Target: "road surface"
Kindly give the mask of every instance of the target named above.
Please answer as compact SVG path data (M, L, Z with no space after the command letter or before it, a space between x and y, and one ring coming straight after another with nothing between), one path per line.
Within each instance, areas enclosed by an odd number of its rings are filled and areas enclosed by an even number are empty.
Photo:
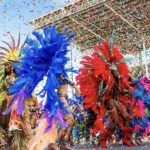
M91 148L93 147L89 148L85 146L81 146L83 147L79 146L77 148L77 146L72 149L75 150L150 150L150 140L148 141L146 141L141 145L136 146L132 147L126 147L121 145L117 146L112 146L108 148L95 147Z

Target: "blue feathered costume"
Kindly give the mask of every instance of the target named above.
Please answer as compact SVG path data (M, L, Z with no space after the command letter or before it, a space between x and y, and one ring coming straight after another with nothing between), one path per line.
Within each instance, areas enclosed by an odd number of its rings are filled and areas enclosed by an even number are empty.
M148 83L145 82L147 78L148 77L142 77L144 78L134 80L133 82L136 87L135 86L135 91L133 93L133 97L134 97L136 102L134 108L132 123L132 127L134 128L134 132L137 132L136 137L138 137L138 139L141 135L145 135L148 131L149 132L150 127L149 124L148 118L146 112L145 107L149 107L150 105L150 93L149 95L150 87L150 83L146 82Z
M17 100L17 115L21 115L24 109L24 100L27 96L30 98L32 93L39 82L43 80L44 77L47 77L47 81L43 88L38 94L38 95L42 96L46 95L46 101L44 107L45 114L42 117L43 122L44 124L44 119L47 120L46 125L44 129L39 125L41 128L41 135L49 132L53 129L55 129L57 122L62 126L67 126L66 122L63 119L64 115L61 109L64 109L65 113L71 113L64 107L64 103L60 101L59 96L56 90L59 86L58 76L63 73L65 77L68 77L67 72L72 72L79 73L71 68L65 68L65 66L70 59L65 55L70 51L66 49L70 44L70 39L76 35L72 34L66 39L65 35L67 30L59 35L56 29L54 24L51 28L52 29L44 28L44 36L38 32L35 31L32 33L38 40L28 39L24 42L29 46L24 47L20 54L21 58L22 57L19 63L15 63L14 66L16 73L19 75L15 81L14 85L9 89L9 93L12 94L16 93L13 100L11 105L8 109L4 114L8 114L11 110L11 109L14 104ZM50 137L46 144L46 141L42 141L44 144L42 146L41 142L37 144L30 146L31 149L37 145L38 149L42 149L44 145L55 142L56 134L54 137ZM20 95L24 95L21 98ZM33 139L32 142L36 142ZM37 138L36 136L35 134L35 138Z

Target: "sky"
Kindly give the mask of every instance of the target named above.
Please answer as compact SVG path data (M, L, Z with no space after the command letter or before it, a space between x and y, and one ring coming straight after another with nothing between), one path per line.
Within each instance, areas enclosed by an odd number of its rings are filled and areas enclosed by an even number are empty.
M29 21L44 14L54 10L65 5L70 3L71 2L76 1L74 0L3 0L0 3L0 46L6 46L1 41L5 41L9 43L11 43L11 41L9 33L14 37L17 42L18 40L19 31L21 35L21 43L23 43L28 33L32 34L33 26L30 24L28 24L28 20Z

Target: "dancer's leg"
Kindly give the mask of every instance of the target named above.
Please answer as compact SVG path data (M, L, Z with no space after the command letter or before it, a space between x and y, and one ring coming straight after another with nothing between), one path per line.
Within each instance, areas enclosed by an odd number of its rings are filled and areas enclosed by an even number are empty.
M57 141L58 140L59 141L62 135L65 134L66 127L63 127L61 126L58 131Z
M64 138L65 140L69 138L69 135L75 121L74 122L74 118L71 112L71 109L68 105L67 99L64 97L59 97L60 101L63 102L64 102L64 106L66 107L69 112L70 110L70 114L65 114L65 112L66 111L62 110L65 116L64 120L67 122L68 127L60 127L58 131L58 135L57 139L58 141L63 134L64 134L64 133L66 129L65 137Z
M134 145L137 146L138 145L135 140L137 139L135 137L137 132L134 132L132 135L132 136L131 140Z
M109 111L110 115L112 115L112 120L113 118L112 123L108 128L108 130L113 133L114 133L116 126L118 126L119 123L118 114L116 107L112 99L105 101L105 105L107 110Z
M74 139L73 134L72 132L71 132L69 140L70 144L70 145L74 146L74 142L73 137Z
M106 143L108 139L109 138L113 135L111 134L114 133L116 127L119 123L118 114L116 107L113 101L113 99L109 99L111 100L106 100L105 103L106 108L110 113L112 116L112 123L108 128L101 137L99 141L99 145L100 143L102 147L107 148Z
M119 104L117 108L117 112L118 111L120 116L122 117L125 122L124 124L125 128L128 128L130 124L130 119L129 115L126 110L122 104Z
M135 142L139 145L143 144L139 141L140 137L140 132L137 132L135 138Z
M29 117L32 117L30 119L30 123L33 130L35 127L36 122L37 118L38 117L34 114L36 113L33 114Z
M119 104L117 107L117 111L118 109L119 114L125 122L124 125L125 128L124 129L122 135L122 140L123 144L127 145L128 146L133 146L130 142L132 135L132 131L133 129L129 127L130 123L130 118L125 108L122 104Z
M59 128L58 133L57 140L59 141L62 135L65 134L62 144L60 145L60 149L64 149L68 150L72 149L67 146L67 141L69 137L70 133L71 130L74 124L74 118L72 114L72 113L68 114L65 114L65 118L64 119L67 123L68 127L62 127L62 126ZM71 108L67 108L67 111L68 109L71 113Z
M65 118L66 121L68 126L66 130L65 137L64 135L64 140L68 140L70 134L73 126L75 122L73 115L70 113L69 115L67 114Z

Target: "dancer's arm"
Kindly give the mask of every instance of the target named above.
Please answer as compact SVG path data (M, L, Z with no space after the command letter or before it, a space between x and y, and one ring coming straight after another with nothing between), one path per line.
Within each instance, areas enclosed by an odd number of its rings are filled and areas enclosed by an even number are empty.
M15 77L16 76L12 76L10 79L10 84L13 85L14 85Z
M77 96L80 97L81 95L80 88L79 90L78 85L76 85L74 86L75 90Z
M24 123L21 119L21 115L20 117L19 115L17 121L20 122L22 129L27 137L28 136L30 135L25 124Z
M133 89L128 83L128 82L123 79L121 80L123 85L127 90L128 88L129 93L131 94L133 90Z
M5 78L4 85L8 90L9 88L9 84L7 84L7 82Z
M67 79L68 81L68 83L69 85L74 87L75 83L70 81L71 80Z

